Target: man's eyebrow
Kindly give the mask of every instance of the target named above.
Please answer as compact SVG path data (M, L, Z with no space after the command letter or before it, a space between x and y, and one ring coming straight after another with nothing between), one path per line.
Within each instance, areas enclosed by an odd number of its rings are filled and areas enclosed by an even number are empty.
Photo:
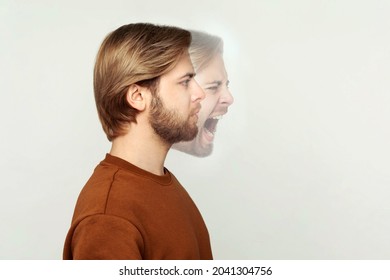
M190 79L194 77L194 76L197 74L193 72L189 72L179 78L180 79L186 78L190 78Z
M213 80L215 81L211 81L206 84L217 84L219 87L222 83L222 81L218 80Z

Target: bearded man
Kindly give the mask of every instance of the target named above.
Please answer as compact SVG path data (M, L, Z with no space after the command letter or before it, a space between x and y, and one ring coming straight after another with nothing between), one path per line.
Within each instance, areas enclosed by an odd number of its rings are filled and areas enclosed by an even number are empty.
M198 116L205 94L194 79L195 74L188 51L192 35L187 31L176 27L162 26L144 23L124 25L109 34L103 42L97 56L94 72L94 94L99 118L108 140L112 142L111 150L97 166L79 196L75 209L71 225L65 242L63 259L212 259L209 235L201 214L188 194L171 172L164 165L166 155L173 144L182 141L191 141L197 134Z

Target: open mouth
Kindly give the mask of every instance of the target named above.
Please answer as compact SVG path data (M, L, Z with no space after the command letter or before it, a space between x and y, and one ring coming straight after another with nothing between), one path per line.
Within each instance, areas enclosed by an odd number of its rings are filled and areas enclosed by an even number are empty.
M220 116L217 116L209 118L205 121L204 128L205 132L211 136L213 137L216 131L216 128L219 120L222 119L222 115L218 115Z

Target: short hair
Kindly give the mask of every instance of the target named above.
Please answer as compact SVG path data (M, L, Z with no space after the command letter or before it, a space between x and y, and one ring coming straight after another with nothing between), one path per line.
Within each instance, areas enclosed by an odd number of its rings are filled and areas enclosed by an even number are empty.
M197 72L207 65L216 54L223 54L223 41L220 37L203 32L199 31L191 30L192 41L189 50L190 55L193 66L196 72Z
M95 100L100 121L109 141L111 141L117 137L126 133L126 125L132 122L136 122L136 116L139 112L127 102L126 96L128 88L131 84L137 84L148 87L153 92L157 89L160 76L170 71L176 64L183 53L189 48L191 40L191 35L189 31L176 27L170 26L156 25L148 23L136 23L122 26L107 35L99 49L96 59L94 71L94 90Z

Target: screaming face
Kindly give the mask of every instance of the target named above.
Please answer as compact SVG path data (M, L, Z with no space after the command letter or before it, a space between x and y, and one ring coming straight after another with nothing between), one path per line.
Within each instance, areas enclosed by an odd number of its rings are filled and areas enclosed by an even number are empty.
M204 157L210 155L213 149L214 138L217 130L217 126L223 115L227 113L229 107L234 101L232 96L228 88L229 83L222 56L221 54L217 54L208 64L197 72L195 79L206 95L205 99L201 103L202 107L199 113L198 125L198 132L195 138L191 141L178 143L174 145L175 149L200 157Z

